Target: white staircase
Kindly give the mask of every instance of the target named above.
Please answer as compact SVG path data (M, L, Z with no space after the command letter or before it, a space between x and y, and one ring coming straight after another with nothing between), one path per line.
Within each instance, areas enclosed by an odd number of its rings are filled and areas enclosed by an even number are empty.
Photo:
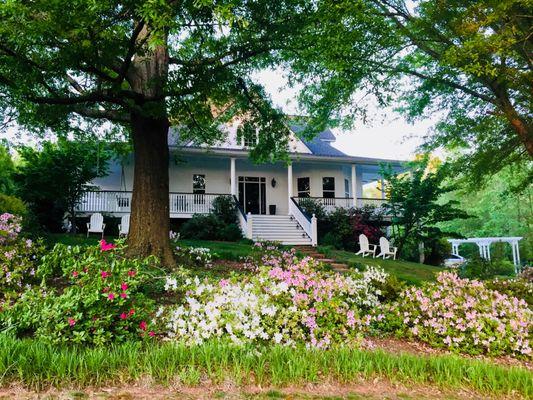
M294 217L287 215L252 215L252 239L255 241L263 240L264 241L276 241L288 245L311 245L312 243L310 238L298 223Z

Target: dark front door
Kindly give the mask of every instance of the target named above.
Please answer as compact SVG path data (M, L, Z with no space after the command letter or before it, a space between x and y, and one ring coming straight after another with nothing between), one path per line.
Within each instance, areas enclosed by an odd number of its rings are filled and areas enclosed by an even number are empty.
M245 211L246 213L259 214L260 210L260 187L259 183L247 182L245 186L245 200L246 198Z
M266 214L266 179L262 177L239 177L239 202L245 213L260 214Z

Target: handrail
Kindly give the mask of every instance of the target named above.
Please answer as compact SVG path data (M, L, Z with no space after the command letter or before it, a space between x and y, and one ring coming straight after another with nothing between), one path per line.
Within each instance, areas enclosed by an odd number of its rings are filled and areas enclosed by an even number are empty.
M303 212L292 196L289 205L289 214L293 216L309 237L311 240L313 246L317 246L317 220L314 215L310 218Z
M300 206L295 199L295 197L292 197L290 198L292 202L303 215L307 220L309 222L311 222L311 216L308 215Z
M246 222L247 218L247 217L242 206L235 195L232 195L233 198L235 202L237 208L240 214L244 219Z

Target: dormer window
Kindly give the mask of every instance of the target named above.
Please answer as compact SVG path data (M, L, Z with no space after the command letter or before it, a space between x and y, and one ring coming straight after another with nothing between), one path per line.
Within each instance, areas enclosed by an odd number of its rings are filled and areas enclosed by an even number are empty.
M243 147L249 148L253 147L257 145L257 132L255 131L247 131L243 136L242 140L243 142Z

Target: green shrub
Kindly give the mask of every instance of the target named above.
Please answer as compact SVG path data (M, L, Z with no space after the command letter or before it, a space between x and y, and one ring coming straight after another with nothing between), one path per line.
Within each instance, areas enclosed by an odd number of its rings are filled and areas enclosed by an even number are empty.
M228 224L220 217L213 213L211 214L196 214L182 225L180 229L180 237L184 239L210 240L233 241L239 241L242 237L242 233L238 224L233 222ZM228 219L230 217L226 216L224 218ZM224 199L224 197L219 197L220 199Z
M7 195L0 193L0 214L8 213L20 216L24 218L28 214L28 210L24 202L20 199L16 197Z
M9 325L19 333L32 331L36 337L55 343L84 343L98 345L136 340L155 335L149 327L155 304L142 292L149 279L148 271L159 264L153 256L143 259L132 259L124 257L124 248L121 244L117 247L103 244L100 248L96 246L88 247L57 245L43 258L37 275L44 280L43 286L30 290L16 303L2 314L3 325ZM57 277L58 270L62 276Z
M327 216L327 213L323 205L319 202L311 198L301 198L298 203L303 212L310 217L314 214L316 218L320 221L321 220L325 220Z
M470 259L461 267L460 273L461 277L472 279L490 279L499 276L512 276L514 273L514 266L509 260L495 260L489 261L478 256Z
M222 222L227 225L234 225L238 224L237 215L237 208L235 202L233 198L229 196L218 196L213 200L212 207L212 214L216 216Z

